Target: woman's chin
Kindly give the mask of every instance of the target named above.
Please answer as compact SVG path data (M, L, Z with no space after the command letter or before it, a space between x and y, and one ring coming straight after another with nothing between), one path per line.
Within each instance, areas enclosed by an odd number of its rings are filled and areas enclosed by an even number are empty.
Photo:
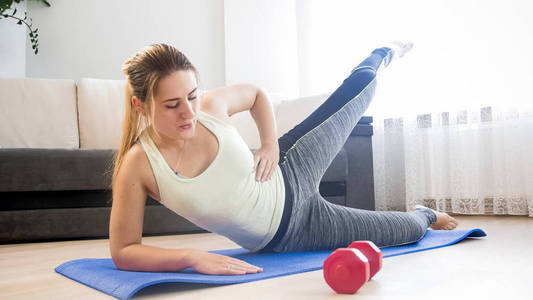
M189 129L184 132L182 130L179 135L181 139L189 140L190 139L194 138L194 133L193 129Z

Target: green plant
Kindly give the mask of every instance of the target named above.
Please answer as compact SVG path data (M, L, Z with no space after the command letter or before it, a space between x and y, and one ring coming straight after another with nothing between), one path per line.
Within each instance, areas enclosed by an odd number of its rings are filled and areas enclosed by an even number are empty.
M29 35L33 51L37 56L38 50L38 28L33 29L32 19L28 17L27 12L24 12L24 18L16 16L17 12L17 8L12 8L13 3L19 3L24 0L0 0L0 19L5 18L11 18L16 20L18 25L26 25L29 30L28 36ZM50 3L46 0L34 0L38 2L41 2L50 8Z

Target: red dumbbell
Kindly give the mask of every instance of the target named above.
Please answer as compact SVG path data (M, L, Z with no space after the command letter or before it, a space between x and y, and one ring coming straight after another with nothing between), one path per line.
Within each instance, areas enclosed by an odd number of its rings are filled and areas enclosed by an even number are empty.
M352 242L348 248L354 248L359 250L366 256L369 261L370 269L370 275L369 280L373 278L373 277L382 267L382 261L383 259L381 251L373 242L369 241L356 241Z
M370 276L370 265L368 259L360 250L352 248L339 248L332 253L325 261L323 267L323 273L325 280L330 287L338 293L353 294L369 280Z

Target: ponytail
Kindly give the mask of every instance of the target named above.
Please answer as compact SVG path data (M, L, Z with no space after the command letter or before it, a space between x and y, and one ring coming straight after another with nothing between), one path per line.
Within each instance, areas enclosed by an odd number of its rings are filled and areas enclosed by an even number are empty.
M124 121L123 122L122 132L122 136L120 146L115 156L114 161L114 167L111 185L112 189L115 185L118 173L123 161L125 155L129 149L133 146L137 139L140 133L139 127L141 118L142 118L137 110L134 109L131 100L133 96L133 90L128 80L126 88L125 107Z

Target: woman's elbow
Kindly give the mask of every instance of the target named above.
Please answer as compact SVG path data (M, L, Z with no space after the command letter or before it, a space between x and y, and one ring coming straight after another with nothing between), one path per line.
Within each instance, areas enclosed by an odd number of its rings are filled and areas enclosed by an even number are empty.
M125 247L116 247L110 246L110 251L112 260L117 269L122 270L131 270L130 264L128 260L126 255L124 255L124 251Z

